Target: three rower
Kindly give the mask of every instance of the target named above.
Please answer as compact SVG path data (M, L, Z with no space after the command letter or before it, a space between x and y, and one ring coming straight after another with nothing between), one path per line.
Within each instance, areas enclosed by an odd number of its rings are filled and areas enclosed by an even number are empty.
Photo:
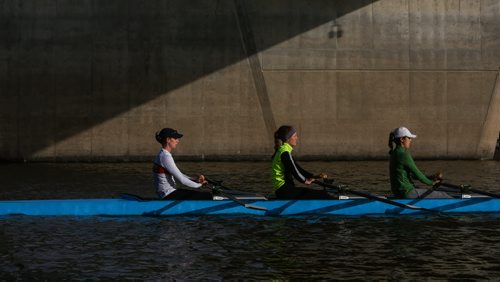
M315 175L302 168L294 159L292 155L293 148L298 144L298 135L295 128L284 124L274 134L275 145L272 160L272 180L274 193L278 199L334 199L326 190L294 186L294 178L305 185L309 185L319 178L326 178L326 174L322 173ZM176 166L171 153L176 147L183 135L171 128L165 128L156 133L156 140L163 146L153 162L153 176L157 194L161 199L212 199L212 193L195 189L207 183L203 175L193 178L184 175ZM391 189L395 197L400 198L452 198L448 194L428 189L420 189L415 187L412 176L429 187L442 182L441 174L434 175L432 181L418 169L409 151L413 140L416 136L403 126L392 131L389 138L390 156L390 165L389 165ZM192 189L176 189L176 181L177 181Z

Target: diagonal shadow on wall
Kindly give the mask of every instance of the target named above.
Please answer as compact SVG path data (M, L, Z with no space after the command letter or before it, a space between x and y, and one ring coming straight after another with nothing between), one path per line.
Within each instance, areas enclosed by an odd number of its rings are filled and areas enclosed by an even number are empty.
M0 151L3 159L29 159L35 152L104 122L169 92L269 48L298 35L370 4L375 1L307 0L279 1L218 1L214 0L202 1L84 0L74 1L38 0L18 1L0 0L0 63L0 111ZM266 95L264 88L260 102L265 109ZM258 83L258 60L254 80Z

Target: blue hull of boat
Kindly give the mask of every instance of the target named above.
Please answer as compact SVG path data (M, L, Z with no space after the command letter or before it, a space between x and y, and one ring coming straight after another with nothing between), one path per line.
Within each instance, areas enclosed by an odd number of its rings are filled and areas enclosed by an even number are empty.
M24 200L0 201L0 215L58 216L66 215L75 216L160 216L183 215L225 215L236 214L282 216L303 215L335 215L350 216L373 215L399 215L425 213L421 211L401 208L381 202L365 199L329 200L286 200L248 201L254 205L267 208L267 211L246 208L230 200L197 201L193 200L175 201L139 201L120 199L75 199L73 200ZM469 199L432 199L410 200L394 200L398 202L434 210L444 213L500 213L500 200L487 197L478 197Z

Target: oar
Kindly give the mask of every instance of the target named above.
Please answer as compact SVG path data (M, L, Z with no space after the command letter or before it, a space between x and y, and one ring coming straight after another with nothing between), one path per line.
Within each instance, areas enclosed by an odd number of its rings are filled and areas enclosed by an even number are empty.
M125 200L142 201L147 201L148 199L143 198L140 196L134 194L126 193L121 193L120 192L119 197Z
M228 193L224 189L226 188L221 185L222 181L214 181L207 178L204 179L210 184L209 188L213 191L220 194L225 197L247 208L251 209L267 211L268 209L264 207L258 206L243 202L234 196ZM225 188L223 189L220 188Z
M446 187L458 190L461 192L472 192L478 194L484 195L495 198L500 198L500 195L485 191L475 189L470 187L470 185L458 185L447 183L442 183L439 185Z
M340 186L327 183L316 180L314 180L314 183L318 184L324 187L333 189L337 192L346 192L373 200L383 202L392 205L407 209L417 210L431 212L439 212L439 211L411 205L401 203L384 198L383 197L364 192L348 189L347 186Z

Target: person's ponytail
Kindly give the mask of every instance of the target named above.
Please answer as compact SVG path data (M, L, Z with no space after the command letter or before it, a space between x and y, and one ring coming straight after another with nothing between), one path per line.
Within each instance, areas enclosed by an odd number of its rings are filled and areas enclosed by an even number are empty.
M276 137L276 133L274 139L274 150L277 151L283 144L284 143L280 138Z
M271 158L272 160L276 154L279 148L283 145L283 141L278 137L278 132L277 130L274 134L274 152Z
M284 125L277 128L279 129L275 131L274 136L274 152L271 158L275 158L274 157L277 151L296 131L294 127L288 125Z
M395 138L394 132L392 130L389 135L388 146L390 149L389 154L391 154L394 148L393 145L394 144L396 143Z
M161 131L157 131L155 134L155 138L157 141L158 142L161 144L163 143L163 139L165 139L161 137L160 132Z

